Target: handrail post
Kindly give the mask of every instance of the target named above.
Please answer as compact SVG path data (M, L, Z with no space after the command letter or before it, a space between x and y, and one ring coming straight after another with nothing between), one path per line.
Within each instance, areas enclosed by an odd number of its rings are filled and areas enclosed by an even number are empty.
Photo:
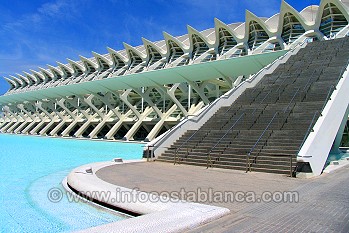
M184 142L177 148L179 149L181 148L186 144L199 132L201 128L198 129ZM208 134L208 132L206 136L204 136L205 138Z
M292 177L292 170L293 166L292 155L290 155L290 177Z
M233 141L233 136L234 138L233 134L233 130L231 130L231 141Z
M212 162L210 152L208 153L207 162L207 168L206 168L207 170L209 166L209 162L212 167Z
M252 168L251 159L249 155L248 160L248 171L251 172L252 172Z
M331 94L330 94L332 89L334 89L335 91L335 89L334 85L331 85L328 92L325 100L321 110L320 115L322 115L322 113L328 101L330 100Z
M187 151L186 158L188 158L189 154L189 147L187 147Z
M149 162L149 145L147 148L147 162Z
M242 119L245 114L245 113L246 112L242 113L239 117L234 123L225 133L218 141L211 149L208 153L207 158L207 163L210 159L210 161L212 165L211 153L219 144L223 138L224 138L229 134L230 130L233 131L233 129L237 123Z
M269 122L265 129L264 129L262 133L259 137L256 142L252 147L250 151L248 152L249 156L254 150L257 145L264 135L265 133L268 129L274 120L275 118L279 113L280 112L276 112L273 116L271 120Z
M245 173L251 172L252 171L252 167L250 158L251 154L249 153L247 153L246 158L246 172Z
M155 161L155 147L153 146L152 145L153 149L151 150L151 154L150 154L152 161Z
M249 156L247 153L246 158L246 174L248 171L249 157Z
M174 161L174 165L176 165L177 157L178 152L178 148L175 148L175 152Z

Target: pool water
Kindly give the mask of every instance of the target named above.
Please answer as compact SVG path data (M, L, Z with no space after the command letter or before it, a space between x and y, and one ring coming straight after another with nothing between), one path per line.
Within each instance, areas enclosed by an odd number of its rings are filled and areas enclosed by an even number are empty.
M347 152L343 152L341 153L330 153L325 164L325 167L329 165L332 161L345 160L347 158L349 158L349 153Z
M142 156L142 144L130 143L64 139L28 136L8 135L0 134L0 232L70 232L125 219L125 216L86 204L80 203L69 203L65 196L59 203L50 202L48 198L48 191L52 188L58 188L63 190L61 183L64 178L74 168L87 163L111 160L116 157L120 157L124 159L140 159Z

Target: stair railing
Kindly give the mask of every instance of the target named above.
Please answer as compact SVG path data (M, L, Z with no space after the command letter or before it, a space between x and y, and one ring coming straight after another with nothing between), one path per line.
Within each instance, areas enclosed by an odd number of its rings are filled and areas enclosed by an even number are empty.
M290 157L290 177L294 177L296 176L293 176L293 172L294 172L293 168L293 164L292 155L288 156ZM297 168L296 166L295 171Z
M252 153L255 149L264 135L271 125L274 120L279 114L279 112L276 112L273 116L271 120L270 120L268 124L259 137L255 143L247 154L246 161L246 174L249 171L251 171L251 166L250 157ZM256 158L254 159L255 161L253 162L256 162Z
M331 85L327 94L326 98L320 111L316 111L313 116L312 120L310 123L306 133L298 150L298 154L305 142L311 131L312 132L313 130L313 125L317 115L322 116L322 113L327 103L330 99L331 94L332 96L332 91L336 89L335 85ZM349 64L349 58L346 64L342 69L338 78L337 81L336 85L337 85L340 79L341 79Z
M347 69L349 64L349 58L346 63L342 69L341 70L339 76L336 81L336 84L334 85L337 85L339 81L343 76L343 75Z
M178 147L175 149L174 164L174 166L177 162L178 164L180 163L176 161L180 161L181 157L180 159L178 153L179 149L180 149L192 139L201 129L200 127L199 129L198 129L185 141ZM187 146L187 157L189 153L189 148Z
M291 104L294 100L296 96L300 90L302 88L299 87L292 97L285 109L284 109L283 113L285 114L288 109L289 108Z
M313 80L313 76L315 72L315 71L314 69L313 73L312 73L307 81L307 82L304 86L302 90L303 94L304 92L304 97L302 98L306 97L306 95L309 89L310 89L311 83L310 85L312 78ZM299 100L302 101L302 99Z
M309 125L305 135L300 146L298 150L298 154L304 144L307 138L310 133L311 132L313 131L313 127L312 127L317 115L321 115L322 114L318 111L317 110L314 114L312 119Z
M322 113L327 103L330 98L332 89L336 88L333 86L335 85L331 85L327 94L327 96L322 107L320 111L316 111L313 116L312 120L308 128L306 133L300 146L299 149L300 150L304 143L307 137L312 129L312 126L315 120L317 114L318 115L322 116Z
M207 160L207 168L209 167L209 163L211 168L213 164L212 161L211 154L212 152L220 143L228 134L231 130L232 133L234 127L235 127L237 123L241 120L246 113L245 112L240 115L240 116L234 123L226 132L217 142L211 149L208 153Z
M259 108L264 101L269 95L271 92L271 90L270 90L265 97L264 97L260 103L257 104L259 105L257 105L252 113L253 116L255 112L258 108Z
M327 94L326 98L320 112L321 116L322 114L322 113L328 101L329 101L332 94L332 91L336 90L336 85L337 85L339 81L342 77L345 71L346 71L349 64L349 59L348 59L345 66L342 68L338 78L337 79L335 84L330 86L330 87Z
M281 95L281 91L280 90L282 86L287 79L285 77L284 79L277 89L276 91L278 92L279 96L278 95L278 100L280 100Z
M293 110L294 106L295 108L295 103L292 108L291 105L294 101L298 93L300 92L301 88L300 86L295 92L287 105L281 113L283 114L283 118L280 119L280 116L278 119L278 128L281 129L287 121L287 120L289 116ZM290 109L290 111L288 113L286 112ZM280 123L281 120L281 125ZM287 113L287 116L286 114Z
M235 104L231 104L229 108L225 111L223 115L225 115L231 110L234 105ZM239 111L240 110L242 106L240 105L238 109L235 111ZM221 129L229 122L225 123L226 124L222 125L220 129ZM232 115L230 119L233 117Z
M327 95L325 99L322 107L320 111L320 115L322 116L322 113L328 101L329 101L332 94L332 91L335 90L335 86L333 85L331 85L327 93Z

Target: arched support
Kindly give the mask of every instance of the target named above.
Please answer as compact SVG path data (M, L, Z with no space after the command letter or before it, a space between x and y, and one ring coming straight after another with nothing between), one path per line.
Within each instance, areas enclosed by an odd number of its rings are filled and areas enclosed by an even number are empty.
M174 84L170 87L166 87L158 84L156 85L158 89L162 90L162 92L168 96L171 101L173 101L174 105L176 105L182 113L184 117L188 115L188 112L179 101L176 97L175 95L175 91L179 86L181 84L177 83L175 84Z
M121 94L120 94L116 92L112 92L117 96L119 96L120 100L122 100L131 110L137 118L139 120L141 117L141 115L134 106L135 105L133 105L129 102L128 97L132 90L133 89L128 89L125 91Z
M84 123L74 134L75 137L82 137L83 132L85 131L90 124L98 114L97 112L93 113L93 109L90 105L92 98L93 100L93 95L89 95L86 99L82 96L77 96L72 100L67 100L72 106L80 112L83 117L82 118L84 119ZM75 127L79 120L75 120L62 132L62 136L68 136L71 130ZM80 104L84 102L88 104L91 113L90 113L86 110L82 109Z
M95 119L98 115L102 121L105 120L106 120L108 114L103 113L103 107L100 109L97 108L92 102L92 101L95 96L94 94L90 94L87 98L81 97L81 98L91 109L94 113L93 115L91 111L91 113L89 117L85 123L78 129L74 135L74 136L78 137L82 137L82 135L87 128L89 127L92 122L97 122L99 121ZM111 116L112 114L112 113L108 115Z
M51 101L44 103L45 107L49 109L54 116L53 116L50 114L48 114L52 116L52 117L51 121L41 130L40 130L38 134L41 135L46 135L47 131L56 123L64 122L67 117L65 116L60 112L56 109L57 103L54 103Z
M151 113L153 112L153 109L150 107L146 107L142 113L139 118L133 125L131 128L124 137L123 140L133 140L133 138L136 133L142 124L144 119Z
M28 102L28 103L24 105L25 104L19 104L18 107L29 116L32 120L32 122L20 132L23 134L27 134L30 129L36 124L41 121L43 121L43 117L36 111L35 103ZM36 112L36 114L31 114L31 112Z
M36 134L38 130L42 128L42 126L46 123L54 122L55 120L53 116L49 113L46 110L43 106L43 103L39 101L34 104L36 108L42 112L45 116L43 117L41 117L41 121L30 131L30 134ZM40 113L37 114L41 115Z
M5 116L7 117L9 121L4 121L0 128L1 129L0 132L12 132L12 129L18 125L25 120L22 117L23 121L21 121L21 118L16 115L13 111L11 111L10 107L6 106L6 111L4 111ZM12 128L11 129L11 130L8 129Z
M95 96L97 98L108 108L108 112L105 114L103 116L98 124L91 132L88 137L93 138L97 137L96 136L105 125L108 121L110 121L113 116L117 117L118 121L117 123L122 122L124 118L123 114L122 114L118 111L119 107L119 106L113 107L115 106L112 106L109 100L112 98L113 94L109 92L104 95L103 95L96 93ZM120 123L120 125L119 128L121 125Z
M112 140L115 134L120 128L124 122L127 117L132 114L132 110L128 110L126 113L121 116L121 117L113 126L108 132L105 136L105 138L110 140L111 138Z
M203 82L200 86L195 82L188 80L187 81L189 85L190 83L190 87L193 88L203 101L206 105L207 104L210 102L205 94L203 90L204 90L204 84ZM189 90L189 87L188 88Z
M16 134L21 132L21 131L28 123L32 122L32 120L29 116L24 113L23 112L18 106L19 105L17 105L14 110L15 112L16 110L17 114L21 116L21 117L24 121L19 125L15 128L13 128L13 133L17 133Z
M70 132L77 123L83 119L85 113L86 112L82 113L79 104L75 104L74 101L76 102L80 102L79 101L77 97L72 98L74 99L63 98L59 101L57 103L59 106L65 110L67 114L71 116L72 120L69 124L68 127L65 128L61 134L63 137L69 135ZM62 122L55 127L49 134L53 136L57 134L57 133L67 122L62 121ZM75 113L71 112L64 104L65 102L70 104L71 105L75 108ZM80 111L80 115L79 113Z
M143 90L145 89L139 88L135 88L133 89L137 94L143 98L143 100L147 102L150 107L152 107L152 108L161 119L163 114L159 109L154 103L151 99L149 95L151 90L152 90L152 87L150 87L144 92Z
M160 131L162 128L166 120L177 108L176 104L175 106L174 104L168 111L164 113L162 118L160 120L153 128L147 136L145 140L145 141L149 141L153 140Z

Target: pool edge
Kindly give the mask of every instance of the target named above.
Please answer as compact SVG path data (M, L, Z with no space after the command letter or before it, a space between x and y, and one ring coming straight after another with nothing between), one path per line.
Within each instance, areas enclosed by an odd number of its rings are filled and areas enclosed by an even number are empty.
M136 213L141 216L133 218L98 226L79 231L84 233L97 232L133 232L137 231L146 232L181 232L185 230L193 229L229 214L230 210L225 208L195 203L186 202L173 199L165 199L159 196L152 194L115 185L106 182L95 176L98 170L108 166L122 166L122 163L118 164L114 162L102 162L98 163L94 163L81 166L72 170L66 178L67 184L80 193L90 196L97 193L114 193L115 197L107 199L101 198L95 195L92 199L98 199L98 201L115 207L120 210L126 210L127 212ZM131 193L136 197L148 197L147 200L134 199L123 202L116 200L117 192L122 194L125 193ZM140 160L138 161L125 161L126 163L135 162L145 162ZM87 172L88 169L92 169L92 173ZM156 202L151 200L158 200Z

